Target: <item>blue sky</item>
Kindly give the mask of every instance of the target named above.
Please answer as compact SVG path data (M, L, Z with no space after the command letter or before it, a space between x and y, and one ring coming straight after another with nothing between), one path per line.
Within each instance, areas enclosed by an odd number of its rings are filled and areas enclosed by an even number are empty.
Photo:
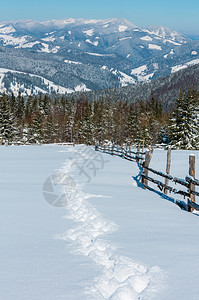
M8 1L2 1L0 12L0 21L4 21L24 19L32 19L40 21L44 20L66 18L85 18L89 19L94 18L103 19L116 17L117 18L124 18L140 27L146 27L152 25L163 25L181 32L190 34L191 33L199 35L199 0L191 0L187 1L183 0L126 0L50 0L35 0L31 1L25 0L10 0Z

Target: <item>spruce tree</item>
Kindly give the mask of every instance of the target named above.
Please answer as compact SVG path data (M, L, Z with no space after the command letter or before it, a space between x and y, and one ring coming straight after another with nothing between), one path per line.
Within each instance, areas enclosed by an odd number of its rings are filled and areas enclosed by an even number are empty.
M3 94L0 98L0 135L1 143L4 144L10 143L14 141L16 131L14 125L14 117L10 107L10 100L8 96L4 93Z
M180 91L180 95L176 102L176 106L174 111L170 119L169 131L169 135L170 143L174 148L181 149L197 149L199 145L198 136L199 131L198 130L196 110L196 104L195 99L191 91L184 95Z

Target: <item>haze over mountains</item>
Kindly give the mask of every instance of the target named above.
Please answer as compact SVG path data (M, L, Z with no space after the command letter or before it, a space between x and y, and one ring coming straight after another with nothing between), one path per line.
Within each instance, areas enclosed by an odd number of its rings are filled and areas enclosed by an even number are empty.
M177 32L161 26L141 29L124 19L94 20L74 19L65 19L40 22L30 20L0 23L0 91L17 94L19 89L24 96L35 93L71 93L75 91L84 91L126 86L134 83L147 82L153 79L168 75L177 71L199 63L199 41L191 39Z

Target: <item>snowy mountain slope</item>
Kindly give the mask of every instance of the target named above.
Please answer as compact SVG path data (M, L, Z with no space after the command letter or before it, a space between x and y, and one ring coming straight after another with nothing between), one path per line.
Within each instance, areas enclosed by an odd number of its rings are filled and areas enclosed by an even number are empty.
M131 59L130 56L136 53L141 57L148 55L149 56L153 56L155 52L149 50L165 50L169 48L171 43L175 44L172 35L170 41L168 38L162 37L157 38L156 34L139 29L136 26L125 20L116 19L104 20L85 20L65 19L67 20L48 21L44 22L24 21L5 23L1 24L0 33L0 40L2 45L17 48L35 49L36 51L40 51L48 53L62 53L63 49L67 47L69 51L85 52L86 51L90 52L109 53L115 54L116 53L124 57ZM179 42L178 40L178 45L182 44L185 41ZM132 51L135 47L137 51ZM139 59L136 57L132 59Z
M75 90L68 89L55 84L41 76L36 75L18 71L0 68L0 89L4 91L9 94L12 93L16 96L18 95L19 91L21 92L22 96L27 96L29 95L43 93L43 94L47 93L48 94L57 93L61 94L72 93L78 90L79 88L79 91L88 91L85 86L80 86L75 88Z
M131 70L131 74L136 75L138 83L139 82L147 81L144 79L149 77L148 76L154 79L166 76L174 72L191 65L198 64L199 54L199 41L191 41L184 44L180 46L174 46L170 51L163 54L150 60L150 61L145 60L144 64L135 68Z
M2 78L1 87L5 88L9 91L12 83L13 86L17 81L18 86L25 85L25 89L31 90L35 85L42 90L47 91L40 80L36 82L36 78L43 77L47 80L51 81L54 85L63 87L64 89L75 90L77 86L83 86L87 89L92 89L109 88L107 87L118 85L118 77L107 70L97 66L81 63L82 64L77 64L65 62L63 57L57 56L53 56L49 57L49 55L41 53L32 53L31 56L29 52L13 49L4 48L0 53L0 68L12 70L12 72L4 71L5 76ZM28 74L36 75L33 77ZM119 76L123 79L122 75ZM22 88L21 92L24 92Z
M84 85L89 89L102 89L117 86L122 86L138 82L144 82L162 76L170 74L175 66L184 65L193 59L199 59L199 51L197 41L193 41L174 31L163 27L150 28L145 30L137 27L126 20L122 19L92 20L78 19L65 19L40 22L30 20L0 23L0 68L10 69L45 77L56 85L60 85L67 89L75 90L75 86ZM10 55L10 60L2 53ZM140 72L144 66L146 66L145 70ZM25 63L23 62L22 57L24 57Z
M184 93L187 93L189 89L193 89L194 88L199 89L199 67L198 60L193 60L185 65L181 66L177 66L173 69L173 73L164 77L157 78L151 81L142 82L135 84L129 85L125 87L121 87L108 90L98 91L93 91L86 93L86 97L92 100L97 98L104 97L105 99L109 99L109 97L116 100L119 99L123 101L129 100L135 102L140 101L140 99L144 100L150 99L154 95L157 99L161 100L164 107L166 108L173 107L174 103L179 96L180 90ZM143 66L134 70L139 81L139 76L142 76L141 79L146 78L151 74L146 75L146 70L147 66L143 64Z
M159 37L163 38L168 41L172 42L173 41L174 46L176 42L176 45L186 43L190 41L190 39L182 34L179 33L174 30L172 30L166 27L162 26L152 26L148 28L147 27L146 31L153 34L157 35Z

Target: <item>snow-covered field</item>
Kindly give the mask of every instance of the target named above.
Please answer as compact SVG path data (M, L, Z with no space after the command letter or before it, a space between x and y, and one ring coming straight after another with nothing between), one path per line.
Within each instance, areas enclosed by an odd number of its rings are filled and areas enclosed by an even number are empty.
M161 300L198 299L199 257L199 220L198 215L185 212L173 203L152 192L141 189L133 178L140 173L136 163L96 152L91 147L50 145L48 146L26 146L0 147L1 161L0 184L1 203L0 226L1 243L0 252L0 298L4 300L20 300L35 299L46 300L63 299L76 300L81 299L144 300L157 299ZM171 174L183 178L188 173L188 151L172 151ZM162 150L154 150L151 166L159 170L165 171L166 152ZM45 182L54 173L55 193L62 196L61 200L65 200L66 207L57 207L63 203L55 200L53 205L49 204L54 191ZM199 152L195 152L196 156L196 175L199 179ZM42 187L45 192L42 196Z

